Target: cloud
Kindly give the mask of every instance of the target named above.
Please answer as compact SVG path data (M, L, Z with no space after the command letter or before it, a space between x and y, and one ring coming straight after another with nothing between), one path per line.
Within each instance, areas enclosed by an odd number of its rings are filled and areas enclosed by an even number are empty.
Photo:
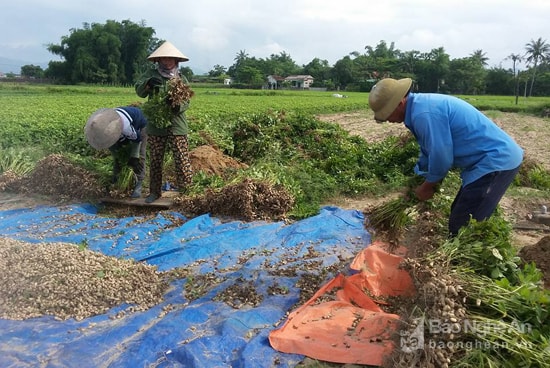
M194 27L190 33L190 38L191 42L199 48L208 51L215 51L220 48L223 48L231 44L225 35L226 32L221 29L202 27Z
M46 49L47 43L59 44L63 36L69 35L71 29L82 28L83 23L104 23L108 20L142 22L155 29L157 38L169 40L191 59L186 65L199 73L206 72L217 64L228 67L233 64L235 56L242 50L260 59L285 51L300 65L306 64L314 58L328 60L331 65L351 52L364 52L365 46L376 46L382 39L402 51L416 50L425 53L442 46L453 58L467 57L476 50L484 51L491 65L497 65L512 53L523 53L525 44L540 37L550 42L548 19L550 12L550 0L463 0L459 3L437 0L387 0L376 3L363 0L286 0L270 1L244 0L205 0L183 3L177 0L167 0L155 4L145 0L98 0L91 6L80 2L65 0L51 0L46 3L36 0L21 0L4 5L0 14L0 31L6 36L0 42L3 57L39 62L55 59Z

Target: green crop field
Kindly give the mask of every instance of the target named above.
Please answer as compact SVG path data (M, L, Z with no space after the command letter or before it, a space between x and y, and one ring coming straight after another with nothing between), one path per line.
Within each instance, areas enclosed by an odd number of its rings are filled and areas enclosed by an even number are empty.
M145 101L136 95L132 87L74 86L59 86L0 83L0 97L2 104L0 111L0 122L2 126L0 133L0 147L40 144L46 138L54 138L60 149L75 147L75 141L82 140L82 129L88 116L98 108L120 106L139 103ZM224 88L209 88L203 86L194 88L195 93L188 114L192 131L219 126L222 130L224 124L230 124L242 115L259 114L269 111L281 111L308 114L319 114L363 110L368 110L368 94L353 92L344 94L346 98L334 98L332 92L302 91L240 90ZM516 106L514 96L461 96L467 101L485 110L523 111L527 109L534 109L550 105L550 98L521 98Z
M75 153L82 153L85 148L82 131L87 118L98 108L119 106L142 103L144 99L139 98L131 87L75 86L59 86L0 83L0 97L2 104L0 111L0 147L4 148L33 145L43 145L50 151L75 150ZM368 111L368 94L353 92L344 94L345 98L334 98L332 92L302 91L240 90L224 88L209 88L202 86L194 88L195 94L187 114L189 119L192 133L200 130L217 131L223 132L240 117L252 114L262 114L270 111L305 114L321 114L361 110ZM550 98L521 98L516 106L514 96L461 96L468 101L483 110L524 111L550 105Z
M114 107L141 103L145 100L137 96L132 87L59 86L50 86L0 83L0 97L3 107L0 111L0 121L2 125L0 132L0 147L5 148L39 145L51 152L71 151L75 153L89 153L83 135L83 128L88 117L97 109L104 107ZM194 89L195 93L187 114L190 121L191 133L206 129L214 132L213 136L219 136L216 130L223 132L241 116L252 114L260 114L270 111L314 114L367 109L367 95L359 93L348 93L345 98L334 98L331 92L285 91L253 91L203 87Z

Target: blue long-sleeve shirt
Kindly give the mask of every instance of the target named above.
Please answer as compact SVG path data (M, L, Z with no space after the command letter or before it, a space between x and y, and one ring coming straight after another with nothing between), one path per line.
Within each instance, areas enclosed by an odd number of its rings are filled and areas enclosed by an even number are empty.
M473 106L456 97L441 94L417 93L408 94L404 124L416 138L420 146L420 155L414 171L419 175L424 176L427 182L438 182L443 179L452 168L457 168L461 171L462 185L467 185L489 173L497 171L510 170L519 166L523 159L523 150L511 137L487 117Z

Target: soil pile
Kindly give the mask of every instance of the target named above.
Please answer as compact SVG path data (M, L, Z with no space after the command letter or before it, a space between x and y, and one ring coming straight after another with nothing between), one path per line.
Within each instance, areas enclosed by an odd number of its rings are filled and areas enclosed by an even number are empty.
M523 261L527 263L534 262L539 270L544 274L543 278L545 282L545 286L550 289L550 236L547 235L540 240L535 244L526 246L519 250L519 255Z
M196 148L189 152L192 166L194 171L197 172L201 171L209 175L213 175L224 176L228 170L243 168L249 167L245 164L240 162L229 156L225 155L217 149L211 146L205 145Z

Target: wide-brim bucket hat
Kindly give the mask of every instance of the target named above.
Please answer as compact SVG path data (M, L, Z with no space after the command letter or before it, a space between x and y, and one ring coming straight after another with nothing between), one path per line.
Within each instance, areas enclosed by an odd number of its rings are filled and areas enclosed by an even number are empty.
M98 150L109 148L115 144L121 137L123 127L123 123L121 118L114 108L103 108L94 112L89 118L85 126L85 135L87 140L92 147Z
M381 80L372 87L369 96L369 106L374 112L376 121L381 122L386 121L399 104L399 103L411 88L412 82L412 78L405 78L397 80L392 78L386 78Z
M157 48L154 52L149 55L147 59L154 62L163 57L168 57L177 59L180 62L188 61L190 59L177 49L173 44L166 40L162 45Z

